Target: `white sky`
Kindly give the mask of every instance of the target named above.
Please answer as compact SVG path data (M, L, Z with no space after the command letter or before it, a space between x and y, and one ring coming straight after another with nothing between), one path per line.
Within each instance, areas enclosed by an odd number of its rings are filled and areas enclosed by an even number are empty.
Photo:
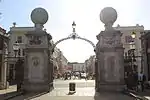
M134 12L134 9L136 9L136 6L131 5L135 3L136 2L131 2L133 0L130 0L130 3L132 4L127 4L129 3L128 0L126 2L122 2L122 0L66 0L62 2L62 11L60 19L60 28L59 30L55 30L52 32L54 30L48 29L53 33L51 33L54 37L54 41L56 41L64 37L67 37L72 32L72 28L71 26L73 19L76 23L77 27L76 26L76 31L79 36L84 37L90 40L95 44L97 43L96 34L97 36L100 32L100 31L104 29L103 25L104 24L100 22L99 17L100 11L105 7L110 6L115 8L119 14L118 21L115 23L119 22L119 24L126 25L124 24L129 25L133 24L133 21L134 17L132 13ZM91 56L89 55L94 55L93 48L89 43L82 40L67 40L63 42L62 42L56 46L61 49L68 60L74 62L83 62ZM126 5L128 5L128 7L123 7L123 5L119 5L118 3ZM53 14L51 14L51 17L53 17ZM130 16L127 15L127 14L132 15ZM133 7L132 9L131 11L131 7ZM125 19L123 18L126 17ZM51 18L50 21L51 23ZM48 26L47 24L46 27Z
M77 26L76 29L77 34L82 37L84 37L90 40L95 44L97 43L96 35L98 35L104 28L104 26L99 19L99 15L101 10L105 7L112 7L116 9L118 14L118 18L114 25L115 27L118 23L122 26L129 26L138 24L143 25L148 29L150 20L150 15L148 11L150 2L149 0L32 0L20 1L16 0L12 1L8 0L4 0L4 2L2 2L3 6L0 6L4 9L3 11L5 18L2 22L1 20L2 25L6 28L11 25L13 21L17 21L15 22L20 26L29 26L33 25L29 17L32 10L37 7L42 7L46 9L48 11L49 15L49 19L45 26L47 30L53 37L54 42L66 37L72 33L72 23L74 20ZM66 40L57 45L57 47L61 49L67 59L71 62L83 62L87 59L92 55L94 54L93 47L88 43L82 40ZM18 11L15 10L20 10L19 18L17 13ZM11 8L7 7L12 4ZM12 3L16 5L13 6Z

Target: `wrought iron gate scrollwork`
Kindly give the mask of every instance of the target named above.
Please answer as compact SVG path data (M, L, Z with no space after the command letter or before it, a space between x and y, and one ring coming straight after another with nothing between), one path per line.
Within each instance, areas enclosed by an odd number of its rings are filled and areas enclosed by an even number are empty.
M71 34L67 37L59 40L54 44L51 50L52 50L53 53L54 51L54 50L57 44L61 42L66 40L71 39L75 40L76 39L80 39L85 41L89 43L93 46L94 50L94 53L96 51L96 47L94 43L91 41L85 38L80 37L78 34L74 33Z

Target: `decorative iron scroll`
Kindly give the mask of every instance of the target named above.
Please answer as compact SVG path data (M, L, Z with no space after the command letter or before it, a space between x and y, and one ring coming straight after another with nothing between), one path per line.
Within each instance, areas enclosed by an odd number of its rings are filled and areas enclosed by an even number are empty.
M74 39L79 39L89 42L93 47L95 52L96 47L93 42L92 42L89 40L85 38L80 37L78 34L74 33L70 34L68 37L61 39L54 44L52 48L52 51L54 51L54 49L58 43L59 43L65 40L71 39L76 40Z

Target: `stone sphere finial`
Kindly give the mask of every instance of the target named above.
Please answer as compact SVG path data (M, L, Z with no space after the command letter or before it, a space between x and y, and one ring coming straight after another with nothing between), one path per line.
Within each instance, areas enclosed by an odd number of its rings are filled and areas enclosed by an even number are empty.
M105 24L105 28L110 29L108 28L112 28L113 23L116 21L117 17L117 13L115 9L111 7L106 7L103 9L102 10L100 14L100 20Z
M43 8L38 7L40 8L36 8L32 11L31 16L31 18L32 22L36 25L41 25L41 26L45 24L48 20L48 15L47 11Z

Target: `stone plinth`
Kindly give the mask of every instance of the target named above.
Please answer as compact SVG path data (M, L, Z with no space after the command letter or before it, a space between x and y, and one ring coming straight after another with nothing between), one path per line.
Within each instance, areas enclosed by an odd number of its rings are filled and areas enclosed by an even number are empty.
M97 37L97 38L99 41L97 44L96 50L98 63L98 87L97 87L99 91L121 91L124 86L124 59L123 54L124 56L124 51L123 46L121 42L121 35L122 35L120 31L110 30L112 31L102 31Z

